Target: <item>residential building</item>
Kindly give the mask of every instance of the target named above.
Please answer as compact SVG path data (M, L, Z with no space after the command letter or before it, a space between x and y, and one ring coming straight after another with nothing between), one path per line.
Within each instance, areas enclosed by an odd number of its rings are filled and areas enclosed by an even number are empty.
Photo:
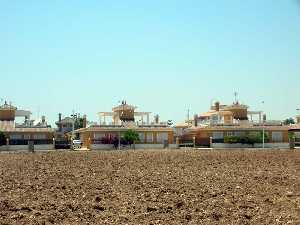
M290 126L290 133L294 134L295 139L294 142L295 140L295 145L298 146L300 146L300 115L298 115L297 117L296 115L297 123L295 124Z
M283 125L281 121L275 121L267 120L262 111L249 111L249 107L236 101L231 105L222 105L218 102L215 103L208 112L202 113L195 117L195 121L192 127L185 128L180 138L180 143L190 142L188 143L195 142L194 144L200 146L211 146L211 147L224 145L224 138L228 136L233 136L242 137L246 135L256 135L265 131L266 142L265 147L288 147L289 141L289 126ZM260 144L256 146L263 146Z
M124 100L120 105L113 108L111 112L102 112L98 113L100 120L99 124L76 130L75 132L83 142L83 146L92 149L103 149L113 148L112 144L114 140L121 138L124 133L129 130L134 130L138 132L140 141L136 143L137 148L163 148L174 143L174 129L168 126L167 122L159 122L159 117L156 115L154 121L150 122L150 112L138 112L136 106L128 105Z
M44 147L48 148L50 144L51 149L53 144L54 130L47 123L44 115L41 120L30 120L31 112L24 110L19 110L15 107L5 101L5 105L0 106L0 131L6 135L7 139L7 146L9 146L9 150L23 148L24 150L24 145L28 145L28 141L32 141L36 145L43 145L42 149ZM24 122L20 124L15 122L18 117L24 118Z
M62 119L62 115L63 114L59 113L59 117L57 122L55 123L57 126L56 134L55 135L57 140L63 139L67 139L67 133L71 132L73 130L74 120L72 117L66 117Z

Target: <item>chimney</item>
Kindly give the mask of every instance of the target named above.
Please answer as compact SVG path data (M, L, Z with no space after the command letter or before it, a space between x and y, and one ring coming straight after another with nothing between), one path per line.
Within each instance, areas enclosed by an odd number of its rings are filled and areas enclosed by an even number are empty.
M194 126L197 127L198 125L198 115L196 113L194 116Z
M42 116L42 122L44 125L46 121L46 117L44 116Z
M217 101L215 104L215 109L216 111L220 111L220 102Z
M87 116L85 114L83 117L83 128L86 128L87 126Z
M155 115L154 120L155 118L155 124L159 124L159 115Z
M62 118L62 114L60 112L59 114L59 122L61 122Z

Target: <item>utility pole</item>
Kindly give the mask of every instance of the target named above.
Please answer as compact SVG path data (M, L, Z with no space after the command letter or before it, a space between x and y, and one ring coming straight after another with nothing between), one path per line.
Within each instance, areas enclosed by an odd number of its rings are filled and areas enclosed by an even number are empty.
M265 128L264 124L265 126L265 121L264 117L265 117L263 112L263 122L262 127L263 125L263 132L262 136L263 134L262 139L262 143L263 141L262 146L264 150L265 147ZM262 101L263 106L264 105L264 101Z
M71 114L72 120L72 140L74 137L75 123L75 116L76 118L75 112L76 111L72 110L72 116Z

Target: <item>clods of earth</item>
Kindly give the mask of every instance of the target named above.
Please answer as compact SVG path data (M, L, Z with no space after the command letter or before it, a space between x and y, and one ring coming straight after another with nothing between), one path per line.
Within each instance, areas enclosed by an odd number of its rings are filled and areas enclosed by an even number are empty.
M300 151L204 151L182 150L154 151L77 152L19 153L0 153L0 225L7 225L14 224L18 225L79 224L164 224L292 224L300 224Z

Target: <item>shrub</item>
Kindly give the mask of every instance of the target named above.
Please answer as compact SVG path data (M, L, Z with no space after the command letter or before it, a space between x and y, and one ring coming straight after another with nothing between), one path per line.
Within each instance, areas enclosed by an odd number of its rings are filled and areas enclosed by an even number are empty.
M224 137L224 143L235 144L236 143L240 143L240 138L237 136L228 136Z
M224 143L233 144L239 143L244 144L254 145L256 143L262 143L263 141L263 132L259 132L255 133L250 133L250 134L239 137L240 136L228 136L224 138ZM266 132L265 133L265 142L268 142L269 140L269 138Z
M4 133L0 131L0 146L7 144L6 143L6 137Z
M141 140L139 139L139 135L136 131L132 130L129 130L125 132L124 135L124 139L127 143L131 145L135 142Z

